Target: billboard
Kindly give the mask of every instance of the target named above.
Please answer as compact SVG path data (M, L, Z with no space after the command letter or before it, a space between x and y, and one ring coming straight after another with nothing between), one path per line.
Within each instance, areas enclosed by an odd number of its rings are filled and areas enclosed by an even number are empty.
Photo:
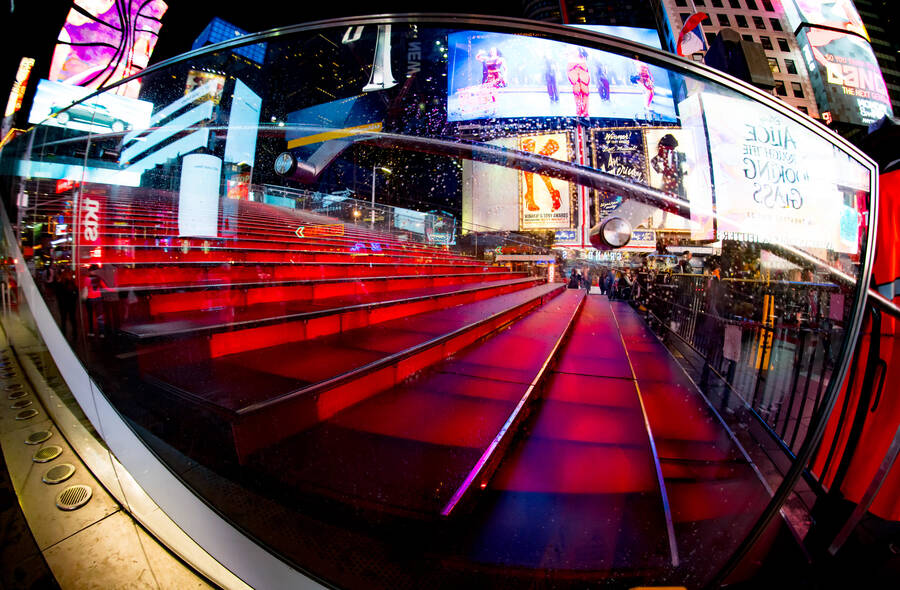
M209 83L213 84L209 93L205 94L195 102L208 101L212 102L214 105L218 105L221 100L226 79L224 75L194 70L188 72L184 95L187 96L197 89Z
M72 85L96 89L138 73L145 68L155 47L162 24L161 20L168 7L164 0L104 0L88 2L84 0L78 0L70 10L59 36L50 67L50 79ZM137 98L141 85L137 80L117 88L114 92L128 97Z
M704 92L702 100L709 136L709 148L716 186L717 238L785 244L805 248L827 249L853 254L858 244L847 240L843 194L837 185L835 160L831 143L797 123L753 102Z
M892 113L889 95L874 53L868 42L856 35L815 27L807 27L798 32L797 39L807 67L820 111L830 113L832 120L847 123L866 126Z
M804 25L808 25L833 28L842 30L859 35L869 41L869 37L861 18L851 0L785 0L784 4L785 12L789 21L795 30Z
M676 122L676 116L669 75L664 69L612 53L546 39L491 32L463 31L449 34L448 89L448 120L455 121L494 118L538 117L587 117L645 121Z
M570 183L559 179L532 172L520 172L520 229L554 229L571 227L572 212ZM518 137L518 149L559 160L570 161L570 152L567 133L549 133L531 136Z
M685 129L665 128L647 129L645 135L648 181L649 185L679 199L683 203L690 205L689 195L696 195L702 192L703 188L699 183L697 151L692 132ZM672 230L691 230L691 219L683 218L664 209L658 209L647 222L646 226L650 228Z
M253 165L255 158L262 98L254 92L240 80L236 80L232 96L226 140L224 159L225 163L240 163Z
M464 159L462 174L463 180L462 227L464 231L517 231L519 227L519 212L518 195L519 171L496 164L480 161L476 158L471 160ZM517 141L514 136L486 141L488 145L506 149L517 149Z
M4 113L4 117L8 117L18 111L21 107L30 74L35 62L34 58L27 58L23 57L20 61L14 83L11 89L7 105Z
M95 133L123 132L134 128L141 129L149 126L154 103L106 93L95 96L64 111L63 109L92 93L91 89L40 79L27 122L34 124L42 124Z

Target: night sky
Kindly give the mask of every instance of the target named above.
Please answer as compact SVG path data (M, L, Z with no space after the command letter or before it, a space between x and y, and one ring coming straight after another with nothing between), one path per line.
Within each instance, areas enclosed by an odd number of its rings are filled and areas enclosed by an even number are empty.
M340 5L328 2L286 2L282 0L253 0L243 3L216 0L168 0L169 9L163 18L163 25L151 64L187 51L191 44L213 17L218 16L250 32L256 32L276 27L332 18L358 15L366 12L349 4ZM21 56L29 56L37 60L31 79L46 78L55 41L72 4L72 0L2 0L2 25L3 33L0 37L0 92L4 106ZM491 2L468 0L457 0L452 3L452 11L458 13L521 16L520 0L502 0ZM429 9L425 3L406 0L383 0L377 3L379 13L434 12L447 12L446 6L441 10Z

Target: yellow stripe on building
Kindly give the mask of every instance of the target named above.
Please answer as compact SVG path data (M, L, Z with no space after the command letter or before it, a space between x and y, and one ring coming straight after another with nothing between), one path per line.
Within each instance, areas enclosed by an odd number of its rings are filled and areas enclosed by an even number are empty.
M378 122L352 127L311 135L296 139L288 142L288 148L291 149L303 146L351 136L369 132L377 132L382 130L383 126L383 122Z

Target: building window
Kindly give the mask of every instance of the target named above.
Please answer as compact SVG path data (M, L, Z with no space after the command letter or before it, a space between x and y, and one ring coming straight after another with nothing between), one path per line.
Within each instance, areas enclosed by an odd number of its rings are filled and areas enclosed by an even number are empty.
M695 0L694 2L695 6L705 6L705 4L704 0Z
M808 114L808 110L807 107L803 106L797 106L798 110L799 110L805 114Z
M705 35L707 41L707 45L710 46L712 45L716 37L717 36L713 33L707 32Z
M789 74L797 75L798 73L796 66L794 61L790 59L785 59L785 71Z
M791 87L794 97L800 98L804 98L804 95L801 84L797 82L791 82Z
M778 96L787 96L786 88L784 82L780 80L775 80L775 91Z
M718 8L723 8L723 5L722 0L711 0L711 3L713 7Z
M772 4L770 0L762 0L762 2L763 6L766 11L774 11Z
M768 62L770 69L773 74L776 73L780 73L780 68L778 62L776 58L768 57Z
M703 60L704 55L701 53L696 53L692 54L691 59L696 62L702 62Z
M730 26L730 22L727 15L725 14L717 14L717 18L720 26L726 27Z
M730 6L735 9L739 9L741 8L740 1L738 0L729 0Z
M707 15L701 22L702 25L707 26L712 26L712 22L711 18L707 13Z
M752 35L748 34L743 34L742 37L745 41L752 42L754 41Z
M758 16L753 16L752 19L753 17L754 24L757 29L762 29L763 31L766 27L765 28L765 23L763 18Z
M782 31L783 29L781 25L780 20L776 18L770 18L771 26L772 24L772 29L776 31Z
M690 16L690 13L680 13L679 17L680 16L682 23L685 23Z
M747 8L751 10L757 10L757 5L755 0L746 0Z
M748 28L748 22L745 16L743 15L737 14L739 15L735 15L735 17L736 25L740 28Z
M772 50L773 46L769 37L765 36L760 36L760 42L764 50Z
M675 2L676 6L681 7L686 7L687 5L687 0L676 0Z
M784 52L789 52L790 50L789 44L788 44L787 40L782 38L778 38L777 40L780 50Z

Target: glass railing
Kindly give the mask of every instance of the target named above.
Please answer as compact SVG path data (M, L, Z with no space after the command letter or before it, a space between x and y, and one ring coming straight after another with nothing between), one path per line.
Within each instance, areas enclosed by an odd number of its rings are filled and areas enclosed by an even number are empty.
M107 403L177 479L238 532L304 575L339 587L433 587L617 584L707 585L751 579L781 530L794 526L780 511L821 434L860 324L861 286L867 285L875 164L828 129L765 94L699 66L631 41L552 25L480 18L373 17L286 28L199 50L145 70L137 100L102 92L64 109L53 109L55 85L41 84L42 122L4 146L1 156L9 292L28 299L29 308L75 356L95 386L82 390L61 371L79 403ZM164 485L153 498L203 547L252 586L273 583L167 497ZM268 47L262 64L233 51L264 38ZM122 460L142 485L155 490L147 465ZM772 440L782 446L787 461L770 470Z

